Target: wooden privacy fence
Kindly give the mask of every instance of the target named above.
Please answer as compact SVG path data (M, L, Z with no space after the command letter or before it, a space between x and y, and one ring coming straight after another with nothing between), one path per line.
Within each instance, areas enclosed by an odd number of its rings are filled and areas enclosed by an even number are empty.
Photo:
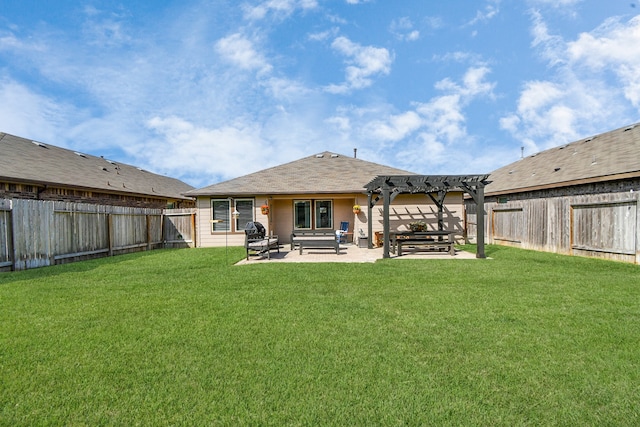
M85 204L78 203L13 199L0 199L0 271L21 270L137 251L162 248L191 247L195 246L195 209L168 210Z
M595 257L640 264L640 197L636 192L592 195L580 195L499 201L489 201L485 202L487 243L507 245L536 250L576 255ZM467 206L466 223L468 228L475 226L476 213L472 206Z

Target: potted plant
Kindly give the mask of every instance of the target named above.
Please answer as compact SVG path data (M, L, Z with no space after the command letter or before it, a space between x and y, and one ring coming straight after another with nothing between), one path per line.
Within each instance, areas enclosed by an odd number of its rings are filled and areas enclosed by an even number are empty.
M353 207L353 213L358 214L361 212L361 208L360 205L356 204Z
M421 221L417 221L409 223L409 227L411 231L416 232L421 232L426 230L427 229L427 225L425 222Z
M269 206L267 204L263 204L262 206L261 204L261 213L264 215L268 215L269 213Z

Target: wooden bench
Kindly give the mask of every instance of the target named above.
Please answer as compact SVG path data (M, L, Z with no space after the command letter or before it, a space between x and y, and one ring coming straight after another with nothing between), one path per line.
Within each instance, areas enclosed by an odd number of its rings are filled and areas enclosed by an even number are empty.
M319 248L334 249L338 255L339 253L339 242L336 237L335 232L329 231L306 230L304 231L294 231L291 235L291 250L294 250L296 246L299 246L300 255L305 248Z
M397 239L396 243L397 247L397 252L398 256L402 256L402 249L403 245L426 247L428 249L434 248L438 249L446 249L452 257L455 255L454 242L446 240L440 241L432 239L424 238L404 238L402 239Z
M277 236L269 236L264 238L258 239L251 239L247 238L245 244L246 254L247 260L249 259L250 251L253 251L257 255L266 253L269 260L270 258L270 251L276 249L279 254L279 242Z

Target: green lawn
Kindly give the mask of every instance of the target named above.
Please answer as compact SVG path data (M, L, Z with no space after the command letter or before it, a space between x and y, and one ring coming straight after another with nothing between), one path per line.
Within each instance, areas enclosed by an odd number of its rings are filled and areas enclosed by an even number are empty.
M233 266L245 254L242 248L156 251L14 273L0 273L0 425L149 425L386 425L616 425L640 425L640 266L488 246L488 260L382 260L375 264L303 264L267 263Z

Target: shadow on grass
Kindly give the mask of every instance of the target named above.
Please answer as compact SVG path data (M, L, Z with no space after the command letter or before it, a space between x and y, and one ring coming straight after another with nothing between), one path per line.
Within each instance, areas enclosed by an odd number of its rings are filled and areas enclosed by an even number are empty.
M504 247L489 245L485 245L485 255L488 259L489 257L493 258L497 254L498 254L506 248ZM477 253L477 245L473 244L467 244L458 246L462 250L475 254Z

